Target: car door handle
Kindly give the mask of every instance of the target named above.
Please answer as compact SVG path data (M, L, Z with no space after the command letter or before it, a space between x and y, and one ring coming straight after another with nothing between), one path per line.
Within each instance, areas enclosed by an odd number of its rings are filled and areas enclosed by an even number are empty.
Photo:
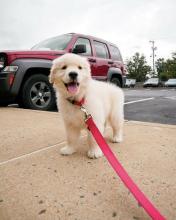
M115 62L112 61L108 61L108 64L113 64Z
M96 62L96 59L90 58L89 57L88 61L94 63Z

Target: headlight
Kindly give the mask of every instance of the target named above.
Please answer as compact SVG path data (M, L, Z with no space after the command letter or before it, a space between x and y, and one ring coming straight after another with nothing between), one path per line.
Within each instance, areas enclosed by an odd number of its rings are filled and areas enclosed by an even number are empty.
M0 52L0 70L2 70L7 64L7 54L2 52L1 54Z
M5 64L5 57L3 56L1 57L0 58L0 69L4 68Z
M18 66L6 66L3 70L3 72L16 72L18 70Z

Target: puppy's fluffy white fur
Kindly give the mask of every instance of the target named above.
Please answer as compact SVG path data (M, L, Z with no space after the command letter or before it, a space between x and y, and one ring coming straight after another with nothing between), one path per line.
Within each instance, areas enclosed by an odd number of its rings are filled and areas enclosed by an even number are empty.
M123 112L124 98L123 91L119 88L112 84L98 81L92 79L91 76L90 66L86 58L73 54L69 53L62 56L54 60L51 70L49 78L50 82L54 84L54 88L56 89L57 103L59 109L62 115L64 122L67 135L67 146L61 148L61 154L66 155L72 154L76 151L80 133L81 130L86 128L84 120L84 115L80 108L70 103L68 99L79 101L83 98L85 98L85 102L84 106L93 117L94 120L101 133L103 133L105 128L106 123L109 122L112 127L113 131L113 135L112 142L121 142L123 138L123 133L124 111ZM90 133L88 131L88 145L89 143L88 157L93 158L97 158L102 156L103 154L101 150ZM74 93L70 93L67 88L66 85L72 81L69 74L70 72L74 72L78 74L76 81L79 85Z

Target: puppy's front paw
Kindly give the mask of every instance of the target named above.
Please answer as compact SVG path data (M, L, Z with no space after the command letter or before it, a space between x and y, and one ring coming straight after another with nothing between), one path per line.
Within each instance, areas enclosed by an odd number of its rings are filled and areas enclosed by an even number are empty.
M88 154L88 157L93 159L94 158L98 158L103 156L103 153L99 147L95 147L97 148L92 148L89 150L87 156Z
M60 149L60 153L63 155L70 155L76 152L77 151L73 148L69 146L66 146Z

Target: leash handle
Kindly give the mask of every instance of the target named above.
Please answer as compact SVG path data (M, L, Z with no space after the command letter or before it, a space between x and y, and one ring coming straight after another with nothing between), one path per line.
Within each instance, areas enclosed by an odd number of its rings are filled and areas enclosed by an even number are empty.
M88 128L94 137L97 143L106 157L109 162L115 171L129 190L133 195L139 203L145 210L150 216L153 220L165 220L165 219L160 213L149 200L139 188L131 178L123 167L113 153L105 140L97 127L94 122L91 115L85 113L86 114L85 117L86 118L85 123L87 124Z

